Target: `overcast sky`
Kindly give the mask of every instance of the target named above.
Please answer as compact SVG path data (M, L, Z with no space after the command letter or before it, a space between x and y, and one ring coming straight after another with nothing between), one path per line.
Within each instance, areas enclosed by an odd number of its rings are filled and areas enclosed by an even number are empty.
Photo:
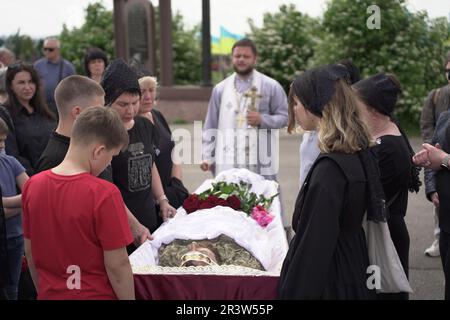
M70 27L82 25L84 18L84 10L89 3L97 2L99 0L0 0L0 35L10 35L16 33L19 28L21 33L35 37L41 37L59 34L64 22ZM281 4L293 3L301 11L315 17L320 16L325 9L327 0L210 0L211 6L211 29L213 35L219 35L219 29L221 25L237 34L244 34L249 31L247 19L252 18L259 27L262 23L263 13L276 11ZM427 11L430 17L444 16L449 18L450 10L450 0L409 0L409 8L414 11L421 10ZM201 0L172 0L172 10L179 10L184 17L186 23L190 26L201 21ZM103 4L109 9L113 9L113 0L103 0ZM151 0L154 5L158 4L158 0Z

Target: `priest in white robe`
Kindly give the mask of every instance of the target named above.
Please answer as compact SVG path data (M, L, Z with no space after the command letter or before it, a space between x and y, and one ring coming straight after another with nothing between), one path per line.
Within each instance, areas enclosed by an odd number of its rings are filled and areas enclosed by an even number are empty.
M216 175L225 170L232 168L246 168L263 176L267 179L275 180L279 167L279 133L278 129L286 126L288 117L286 93L277 81L255 70L257 55L256 47L250 39L242 39L234 44L232 51L232 61L235 72L230 76L215 86L210 100L203 130L202 149L202 160L201 169L205 171L210 170Z

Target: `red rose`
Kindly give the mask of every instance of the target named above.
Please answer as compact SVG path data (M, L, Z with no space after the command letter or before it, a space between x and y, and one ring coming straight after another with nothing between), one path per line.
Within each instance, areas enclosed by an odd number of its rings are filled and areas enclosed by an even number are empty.
M219 198L217 196L213 195L209 195L207 199L206 198L206 202L208 202L211 206L211 208L217 205L218 205Z
M229 205L227 201L221 198L220 197L217 201L217 204L215 205L219 206L228 207Z
M187 198L185 199L183 203L183 207L186 211L188 214L193 212L199 209L200 203L200 201L197 194L192 194Z
M228 204L228 206L235 210L239 210L241 207L241 202L237 196L233 195L229 197L228 197L226 201Z
M202 200L201 199L200 204L198 209L209 209L215 206L216 205L209 202L206 200Z

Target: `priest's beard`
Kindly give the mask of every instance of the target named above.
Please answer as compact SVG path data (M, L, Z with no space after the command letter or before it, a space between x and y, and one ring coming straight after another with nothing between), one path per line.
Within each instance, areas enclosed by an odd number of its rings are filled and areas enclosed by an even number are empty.
M236 66L233 66L235 72L242 77L246 77L250 75L254 69L254 67L252 66L248 67L248 68L243 70L239 70Z

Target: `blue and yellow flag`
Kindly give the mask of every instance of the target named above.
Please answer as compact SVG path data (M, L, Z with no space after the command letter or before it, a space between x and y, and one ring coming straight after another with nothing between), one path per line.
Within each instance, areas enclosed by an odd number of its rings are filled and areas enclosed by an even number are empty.
M231 50L234 43L243 38L243 36L234 34L230 32L223 27L221 25L220 30L220 38L212 36L211 39L211 44L212 54L217 55L227 55L231 54Z

